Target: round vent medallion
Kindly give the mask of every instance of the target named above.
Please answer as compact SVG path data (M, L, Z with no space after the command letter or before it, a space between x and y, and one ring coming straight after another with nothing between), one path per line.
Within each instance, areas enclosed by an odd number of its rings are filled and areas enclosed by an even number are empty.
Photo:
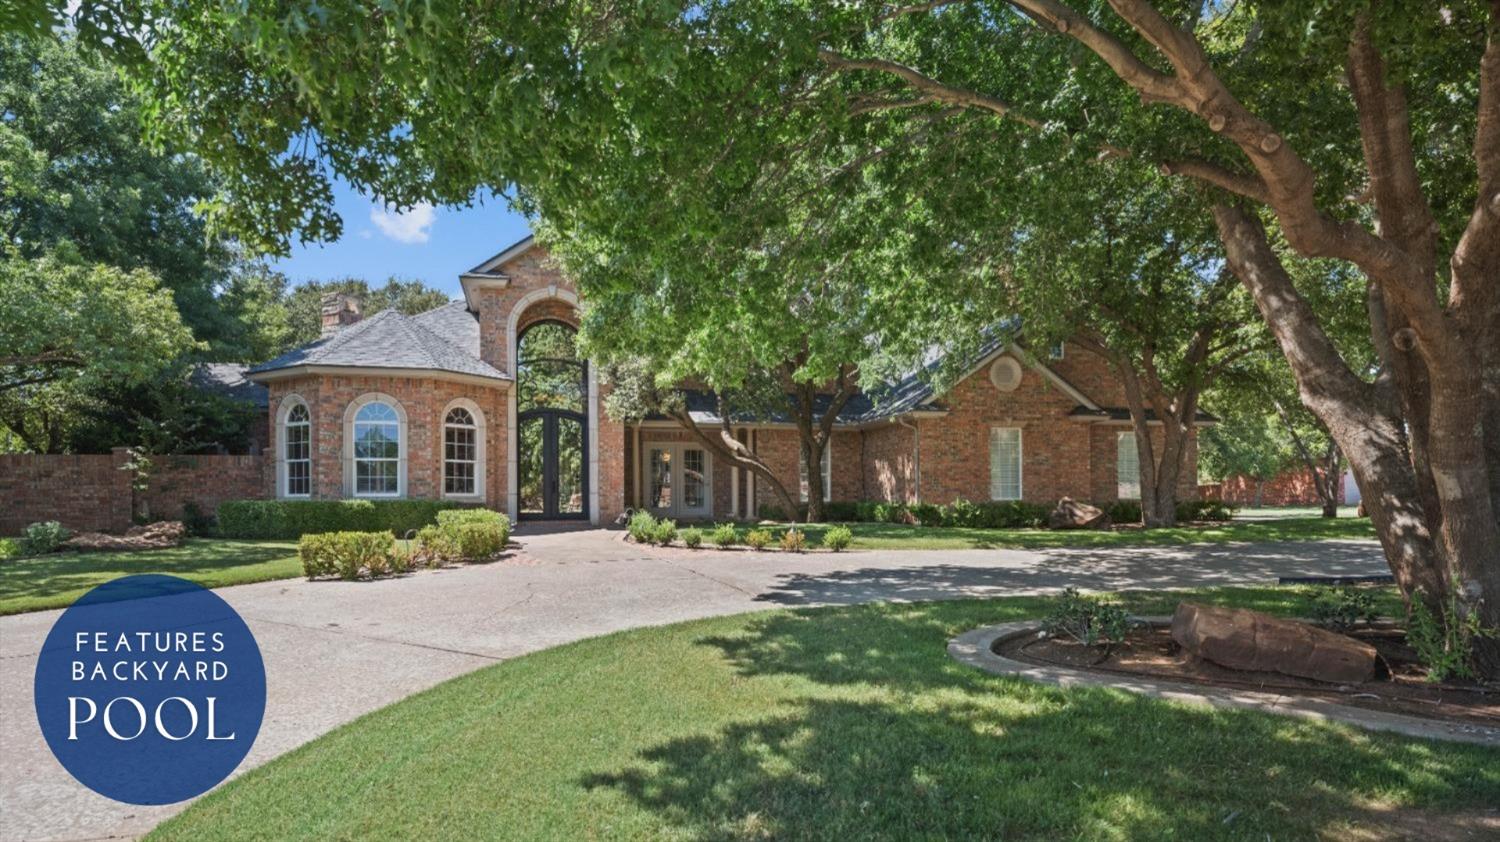
M1022 377L1022 370L1018 361L1010 357L1001 357L992 364L989 371L989 376L992 383L997 389L1003 392L1012 392L1020 385Z

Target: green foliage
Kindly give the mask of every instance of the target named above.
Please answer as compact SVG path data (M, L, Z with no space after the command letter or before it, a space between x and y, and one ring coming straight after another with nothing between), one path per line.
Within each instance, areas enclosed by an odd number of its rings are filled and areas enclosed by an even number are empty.
M717 524L713 529L711 535L712 542L721 549L729 548L739 543L740 537L738 532L733 524Z
M1232 519L1236 510L1235 506L1216 500L1188 500L1179 502L1176 507L1176 518L1178 522L1204 521L1211 522L1226 522Z
M392 556L395 550L395 537L389 532L338 531L303 535L298 542L298 552L306 577L310 579L333 576L347 580L381 577L392 573Z
M1065 589L1043 621L1043 629L1051 636L1065 635L1091 647L1103 641L1122 642L1129 625L1129 618L1124 608L1114 601L1101 597L1084 595L1074 588L1070 587Z
M321 334L320 302L324 294L335 292L360 298L362 317L368 318L384 310L393 309L407 315L415 315L449 303L449 295L416 279L388 278L383 286L374 286L362 278L347 277L336 279L303 283L291 288L281 303L287 327L287 335L284 348L298 347L318 339Z
M768 546L772 541L773 537L770 531L763 529L752 529L747 531L744 537L744 541L747 546L754 550L761 550Z
M655 523L650 536L650 541L660 546L669 546L676 540L678 532L675 520L663 519Z
M435 522L439 513L445 510L458 508L458 504L446 501L416 500L240 500L221 503L217 513L220 535L229 538L294 539L308 533L342 531L388 531L403 534Z
M944 519L944 510L942 506L929 503L916 503L907 507L908 511L918 524L924 526L941 526Z
M941 509L941 525L957 527L1014 529L1021 528L1042 528L1046 526L1049 509L1046 505L1016 501L994 501L975 503L959 498Z
M1335 632L1346 633L1362 622L1369 623L1377 619L1376 604L1377 591L1367 588L1345 587L1318 587L1310 594L1308 616L1315 624Z
M1138 523L1142 522L1143 516L1141 502L1132 500L1116 500L1103 507L1113 523L1119 524Z
M853 532L847 526L836 526L827 530L824 534L821 542L822 546L836 552L841 551L849 547L853 539Z
M429 525L418 530L415 537L415 549L412 553L412 562L430 568L436 568L462 559L462 553L455 529Z
M903 524L915 522L904 503L877 501L861 501L856 504L856 520L862 522L895 523Z
M782 551L800 553L805 551L807 547L806 533L800 530L794 528L782 533L779 544Z
M645 510L638 510L632 514L627 526L627 532L630 538L639 543L651 543L657 526L657 519Z
M68 539L71 532L56 521L30 523L25 529L21 537L20 546L22 555L34 556L52 552L58 549L63 542Z
M1452 677L1475 679L1478 675L1474 662L1474 647L1476 639L1500 637L1500 629L1483 627L1477 611L1463 612L1458 600L1459 583L1455 580L1449 589L1449 596L1442 602L1439 613L1432 612L1419 592L1412 598L1408 620L1407 641L1417 653L1418 658L1427 669L1427 681L1436 683Z
M510 522L507 516L501 513L481 508L439 510L436 517L436 523L422 528L416 532L415 548L411 556L411 563L434 567L450 563L484 561L501 552L509 541Z
M181 519L188 536L193 537L203 537L214 533L216 528L216 521L214 516L205 513L196 501L186 501L182 507Z
M692 549L698 549L702 544L704 536L702 530L698 528L687 528L680 531L680 537L685 547Z

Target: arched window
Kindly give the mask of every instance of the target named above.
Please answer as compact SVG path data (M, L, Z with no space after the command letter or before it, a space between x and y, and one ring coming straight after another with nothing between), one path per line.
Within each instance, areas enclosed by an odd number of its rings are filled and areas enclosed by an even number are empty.
M281 431L282 449L282 470L281 485L284 497L308 497L311 493L311 478L310 415L305 404L299 402L294 404L285 413Z
M521 517L563 518L587 516L588 375L586 362L577 353L574 327L558 321L542 320L523 329L517 344L517 470L518 512Z
M482 422L470 408L463 406L454 406L447 411L443 420L443 492L445 496L460 497L478 496L482 494L483 460L482 450L483 440Z
M354 463L354 492L356 496L399 496L401 492L401 461L402 457L401 418L391 405L378 399L362 405L355 415L353 423Z

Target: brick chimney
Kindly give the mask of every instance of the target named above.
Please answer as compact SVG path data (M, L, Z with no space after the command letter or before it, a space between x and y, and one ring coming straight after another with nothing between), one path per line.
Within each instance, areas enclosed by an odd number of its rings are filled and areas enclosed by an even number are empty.
M321 336L327 336L346 326L351 325L359 321L361 317L361 302L358 297L336 292L323 294L320 304L321 324Z

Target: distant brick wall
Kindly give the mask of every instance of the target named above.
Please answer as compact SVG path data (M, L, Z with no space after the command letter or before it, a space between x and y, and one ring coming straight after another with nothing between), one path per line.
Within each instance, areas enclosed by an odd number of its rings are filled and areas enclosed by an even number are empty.
M257 499L269 496L271 485L270 460L258 455L202 455L198 456L161 456L153 458L153 470L144 497L151 519L180 519L185 503L194 502L204 514L213 515L220 503L230 500Z
M1252 477L1241 475L1232 476L1222 482L1202 485L1199 489L1201 496L1205 499L1219 500L1241 506L1289 506L1322 505L1313 477L1309 471L1305 469L1285 472L1263 482ZM1341 475L1338 496L1339 502L1343 501L1343 478Z
M56 520L72 530L118 532L131 526L134 501L130 473L122 469L127 458L123 450L109 454L87 455L0 455L0 501L0 534L15 535L32 522ZM151 517L163 519L180 518L183 504L194 500L206 514L212 514L221 502L232 499L254 499L266 496L269 486L267 459L261 456L206 456L154 457L149 489L143 492Z

